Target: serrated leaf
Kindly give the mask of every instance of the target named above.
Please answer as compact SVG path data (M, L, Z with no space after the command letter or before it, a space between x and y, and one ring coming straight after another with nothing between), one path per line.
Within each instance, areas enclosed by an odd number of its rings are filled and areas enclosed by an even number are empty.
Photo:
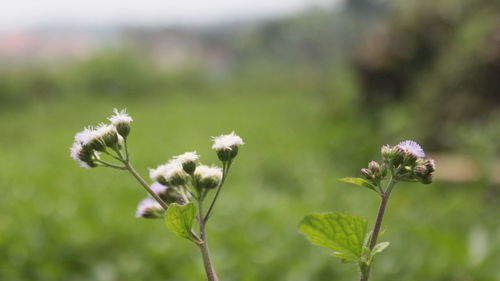
M341 258L345 261L352 261L360 259L363 245L363 241L366 233L367 223L366 219L354 215L335 213L326 213L324 214L314 213L305 217L299 224L299 231L303 233L312 244L329 249L334 251L333 255Z
M340 181L353 184L364 187L368 188L378 193L378 192L376 188L373 184L366 180L361 178L351 177L345 177L347 178L343 178L339 179Z
M372 250L371 253L372 256L385 250L390 244L390 242L383 242L376 244Z
M184 205L180 205L176 203L171 203L167 209L165 218L168 229L176 235L187 239L196 243L197 242L191 233L193 222L196 215L196 208L193 203L189 203Z

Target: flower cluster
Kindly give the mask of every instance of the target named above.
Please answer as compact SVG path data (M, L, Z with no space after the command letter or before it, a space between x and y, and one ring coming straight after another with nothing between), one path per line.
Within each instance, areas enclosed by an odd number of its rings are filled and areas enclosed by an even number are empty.
M216 152L219 158L223 163L224 169L214 166L209 166L199 163L199 156L195 151L191 152L186 152L180 155L173 157L164 164L160 165L153 169L150 169L150 177L155 183L151 185L151 189L163 200L167 203L187 204L194 199L202 201L209 191L221 186L227 168L228 169L231 161L236 157L239 147L244 144L241 138L233 132L231 134L218 136L213 138L214 143L212 147ZM143 201L138 206L137 214L143 213L145 218L160 217L164 215L160 212L154 213L158 216L153 216L148 212L144 212Z
M123 140L127 137L130 131L130 123L132 122L132 118L128 116L125 109L121 111L114 110L115 115L109 118L111 124L100 123L97 127L87 127L82 131L75 135L73 144L70 149L70 156L82 167L86 168L97 167L99 164L99 152L105 152L107 148L117 149L121 149Z
M393 147L386 145L382 146L381 151L384 161L385 162L381 165L375 161L372 161L368 164L368 168L361 169L361 174L372 183L377 184L386 177L388 169L391 173L392 177L398 180L411 181L419 181L425 184L428 184L432 182L432 174L435 170L434 160L425 158L425 153L418 143L410 140L406 140Z

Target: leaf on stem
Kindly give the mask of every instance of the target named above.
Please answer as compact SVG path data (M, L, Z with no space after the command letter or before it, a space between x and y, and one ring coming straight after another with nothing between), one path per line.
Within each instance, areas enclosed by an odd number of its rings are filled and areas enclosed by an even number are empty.
M378 193L379 193L377 190L375 185L366 180L361 178L351 177L345 177L347 178L343 178L339 179L340 181L353 184L364 187L368 188Z
M366 219L356 216L348 214L332 213L318 214L320 213L314 213L305 217L299 224L299 231L305 235L312 244L329 249L334 251L333 255L342 259L343 262L357 261L361 259L364 238L366 234L367 224Z
M166 220L166 225L170 231L171 231L176 235L187 239L196 243L198 243L197 239L193 236L191 231L194 219L196 215L196 208L193 203L189 203L184 205L180 205L176 203L171 203L167 209L165 218Z
M390 244L390 242L383 242L376 244L372 250L371 253L372 256L385 250Z

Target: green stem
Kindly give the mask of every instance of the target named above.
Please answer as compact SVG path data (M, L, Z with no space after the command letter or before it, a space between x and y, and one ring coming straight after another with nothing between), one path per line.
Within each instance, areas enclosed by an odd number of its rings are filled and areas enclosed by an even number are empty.
M133 175L136 179L153 198L166 210L168 208L168 204L161 199L150 187L148 183L141 177L129 162L123 161L127 170Z
M205 224L207 222L213 210L215 203L217 200L221 190L229 171L229 169L231 165L231 160L228 162L223 162L223 176L220 183L218 187L215 195L204 218L203 220Z
M124 138L125 155L125 159L128 163L129 161L129 155L127 142L127 138Z
M200 237L201 243L197 246L199 246L201 252L205 270L207 277L208 281L218 281L218 278L212 264L209 252L207 240L205 230L205 221L203 218L202 201L201 198L198 202L198 217L200 233Z
M120 166L112 163L107 162L102 160L96 159L95 162L99 163L105 166L113 168L125 170L126 169L128 169L124 166Z
M385 211L389 197L394 187L397 182L394 178L391 170L391 177L386 190L381 195L381 199L376 219L369 245L369 249L371 250L375 247L381 227ZM360 265L361 277L360 281L367 281L370 273L371 265L367 266L363 264L363 266Z

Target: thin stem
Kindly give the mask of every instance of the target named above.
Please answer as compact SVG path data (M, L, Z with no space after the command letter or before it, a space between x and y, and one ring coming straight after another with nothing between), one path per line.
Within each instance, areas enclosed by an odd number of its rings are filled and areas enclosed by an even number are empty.
M123 162L123 159L116 156L110 153L106 150L105 149L104 153L107 154L113 158L119 161Z
M381 227L386 207L391 193L397 181L394 177L394 173L391 169L391 177L388 184L387 189L381 195L381 199L376 219L369 245L369 249L371 250L375 247ZM369 277L371 266L367 266L363 265L360 269L361 269L361 277L360 281L367 281Z
M231 163L231 160L227 162L223 162L223 176L220 183L218 187L215 195L204 218L203 220L205 224L207 222L213 210L215 203L217 200L223 185L227 176L232 162Z
M111 163L98 159L96 159L95 162L102 164L104 166L105 166L118 169L126 170L127 168L124 166L122 166Z
M179 188L179 192L183 200L187 203L189 202L189 201L188 197L186 193L187 188L184 186L180 186Z
M125 154L125 159L128 163L129 161L129 155L128 148L127 139L125 136L124 140Z
M200 238L201 242L199 246L201 252L205 270L206 271L207 279L210 281L218 281L218 278L214 268L213 267L210 256L208 246L205 230L205 222L203 218L203 212L202 208L203 206L201 198L198 202L198 215L200 234Z
M140 176L130 163L123 160L124 163L126 168L136 179L155 200L166 210L168 208L168 204L161 199L150 187L148 183Z

